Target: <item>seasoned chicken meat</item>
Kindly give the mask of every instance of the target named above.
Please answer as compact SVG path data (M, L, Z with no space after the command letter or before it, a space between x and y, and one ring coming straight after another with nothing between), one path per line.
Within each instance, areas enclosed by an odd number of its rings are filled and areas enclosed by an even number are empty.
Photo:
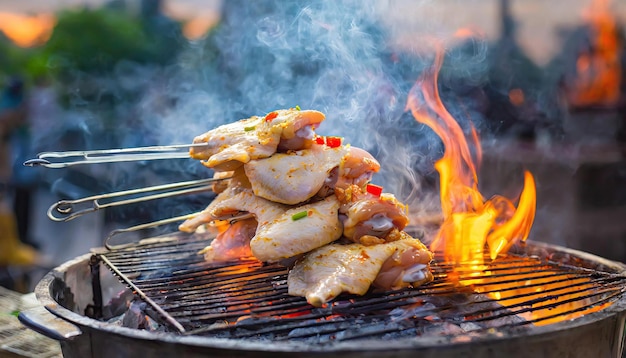
M260 225L264 225L271 221L285 212L288 208L287 206L269 201L254 195L251 189L241 186L231 185L214 199L205 210L196 216L183 222L178 229L184 232L194 232L200 226L211 222L215 220L228 220L233 217L245 213L252 213Z
M256 234L251 238L250 245L253 255L261 261L276 261L302 254L329 243L339 238L342 232L342 226L338 217L339 202L334 196L330 196L324 200L296 207L291 207L266 200L254 195L250 189L239 187L230 187L218 195L210 205L199 215L186 221L178 227L181 231L193 232L201 225L216 220L225 220L245 212L253 214L257 222Z
M297 262L288 275L288 291L289 295L306 297L308 303L314 306L319 307L336 297L343 292L361 295L365 294L378 274L383 264L394 252L395 248L390 245L384 245L366 246L358 244L343 245L339 244L331 244L310 252L303 260Z
M263 225L259 225L256 235L251 241L252 252L260 261L277 261L305 253L334 241L341 237L342 227L338 217L339 201L333 196L329 196L324 200L290 209L286 211L281 215Z
M399 202L392 194L384 193L379 196L372 195L368 193L364 193L360 188L353 185L339 195L344 203L341 207L340 212L342 214L344 229L343 236L357 243L368 244L377 244L385 242L388 235L393 229L400 230L404 229L409 222L406 206Z
M313 145L309 150L291 151L287 153L277 153L268 158L251 161L244 165L245 172L256 195L275 202L294 205L306 201L315 195L323 187L333 168L339 167L349 151L343 146L335 148L319 145Z
M315 196L323 198L337 191L341 192L353 185L361 187L368 183L371 179L374 173L378 172L380 168L380 164L369 153L362 149L350 146L344 146L348 152L344 158L340 166L332 169L329 174L322 187Z
M228 178L212 185L217 196L209 206L199 214L180 225L182 231L193 232L201 225L212 222L214 227L220 225L220 233L203 252L209 262L253 257L264 262L297 262L288 277L289 294L303 296L313 305L321 306L343 292L363 295L372 287L380 289L396 289L428 282L433 279L429 264L433 256L422 243L402 231L408 223L407 208L391 194L382 193L382 187L369 184L373 174L380 170L380 165L370 153L362 149L342 144L341 138L317 136L314 131L325 118L321 112L290 109L274 111L263 117L256 116L216 128L194 139L194 143L207 143L203 146L193 146L190 155L215 171L214 178ZM334 243L343 236L342 244ZM237 216L239 221L230 221Z
M199 252L204 254L205 260L209 262L222 262L247 258L252 258L253 256L250 246L250 240L255 234L257 226L257 221L253 218L237 221L231 224L224 223L225 229L212 240L210 245Z
M362 187L370 181L374 173L377 173L380 169L380 165L376 159L369 153L361 148L350 146L348 155L346 156L345 160L340 169L338 180L335 187L344 189L352 185Z
M374 287L380 288L386 290L390 289L395 290L402 288L411 286L415 287L429 282L433 280L433 276L430 270L430 263L433 257L432 253L428 249L421 241L413 238L404 231L394 231L391 235L399 240L391 242L396 247L396 251L385 261L373 284Z
M289 109L275 111L263 117L256 116L220 126L194 138L193 144L206 143L206 146L192 147L190 151L190 156L195 159L203 160L203 164L218 171L227 171L232 170L253 159L267 158L279 150L285 151L290 150L299 150L308 148L312 145L315 134L313 130L326 118L323 113L311 110L303 110Z
M218 207L220 212L225 211L224 207L233 204L233 198L245 197L248 201L253 200L248 197L252 195L249 182L242 167L233 171L229 172L219 172L215 173L214 178L231 178L213 184L213 191L219 194L202 212L179 225L179 230L190 233L195 232L198 227L218 219L228 219L228 216L232 216L238 214L239 210L233 209L226 213L220 213L221 217L216 217L214 212ZM260 202L256 205L261 206L266 204L265 202Z
M235 175L235 171L225 171L221 172L215 172L213 176L213 179L223 179L219 181L214 182L212 186L212 191L217 194L221 193L222 192L227 189L231 182L230 178L231 178Z
M411 238L407 234L403 239L383 244L368 246L353 243L345 245L339 244L330 244L310 252L302 259L298 261L288 275L288 291L290 295L306 297L308 303L317 307L323 306L327 302L333 299L343 292L360 295L366 294L373 282L377 281L386 288L404 287L413 283L421 284L433 279L428 267L432 255L419 240ZM412 272L416 270L420 272L428 271L422 275ZM404 272L404 275L396 275L396 272Z

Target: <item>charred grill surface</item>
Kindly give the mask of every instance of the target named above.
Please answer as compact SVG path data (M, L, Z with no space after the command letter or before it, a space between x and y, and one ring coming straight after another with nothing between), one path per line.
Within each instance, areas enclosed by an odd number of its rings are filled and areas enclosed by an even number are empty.
M276 341L302 341L308 344L324 344L333 342L375 338L396 339L419 336L447 337L452 339L461 332L464 337L478 335L494 336L510 330L521 330L573 318L603 309L623 296L626 279L622 274L584 265L573 258L512 254L479 268L471 265L450 265L438 258L432 266L435 281L422 287L389 292L371 292L362 297L343 295L322 309L307 305L305 298L287 296L287 268L276 264L267 265L257 261L242 261L218 264L208 264L198 252L208 244L206 238L196 236L143 242L139 244L98 254L105 264L140 297L159 312L166 329L184 334L239 339L264 339Z

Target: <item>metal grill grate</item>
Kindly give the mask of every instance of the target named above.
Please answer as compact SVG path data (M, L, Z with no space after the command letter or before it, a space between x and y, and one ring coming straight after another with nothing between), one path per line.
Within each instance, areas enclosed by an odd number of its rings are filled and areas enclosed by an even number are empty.
M364 296L343 295L324 308L316 308L307 304L304 298L287 295L287 269L277 264L267 265L254 260L222 264L208 264L198 252L208 244L206 238L191 236L186 238L174 237L143 242L139 244L98 254L104 263L122 280L165 317L170 328L187 335L210 335L216 337L243 339L294 340L317 344L328 342L378 338L392 339L419 335L450 336L458 334L492 334L494 329L525 329L573 318L603 309L623 296L626 279L623 275L596 267L586 267L574 258L559 259L513 254L487 265L477 273L470 265L453 265L437 261L432 266L435 281L422 287L389 292L371 292Z

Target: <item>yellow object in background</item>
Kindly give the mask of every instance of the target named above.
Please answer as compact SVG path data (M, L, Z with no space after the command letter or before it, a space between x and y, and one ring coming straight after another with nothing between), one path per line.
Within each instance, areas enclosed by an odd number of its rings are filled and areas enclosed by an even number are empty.
M18 236L15 217L12 211L5 201L1 201L0 204L0 266L15 266L32 265L38 262L39 256L36 250L29 246L24 244L20 241Z

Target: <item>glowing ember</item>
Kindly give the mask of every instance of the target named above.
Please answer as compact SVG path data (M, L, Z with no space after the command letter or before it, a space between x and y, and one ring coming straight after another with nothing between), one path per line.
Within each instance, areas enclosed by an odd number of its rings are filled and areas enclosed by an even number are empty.
M440 194L444 221L436 238L431 245L431 250L442 253L446 261L456 263L470 263L479 269L484 261L484 250L487 243L492 261L500 254L505 253L514 242L527 239L532 225L535 213L536 195L534 178L528 171L524 175L525 181L517 209L510 200L501 196L495 196L486 201L478 189L477 166L480 162L482 154L478 136L474 127L471 127L471 135L467 138L460 126L446 109L439 96L437 78L443 59L442 51L438 51L434 66L423 74L410 92L407 104L416 120L429 126L442 140L445 146L444 156L434 165L440 176ZM468 144L468 138L474 150L476 159L474 160Z
M582 15L590 28L591 36L589 47L579 55L576 65L576 74L572 82L567 85L567 98L570 104L574 106L603 105L615 105L619 99L622 74L621 61L623 44L620 39L617 21L611 10L610 0L594 0Z

